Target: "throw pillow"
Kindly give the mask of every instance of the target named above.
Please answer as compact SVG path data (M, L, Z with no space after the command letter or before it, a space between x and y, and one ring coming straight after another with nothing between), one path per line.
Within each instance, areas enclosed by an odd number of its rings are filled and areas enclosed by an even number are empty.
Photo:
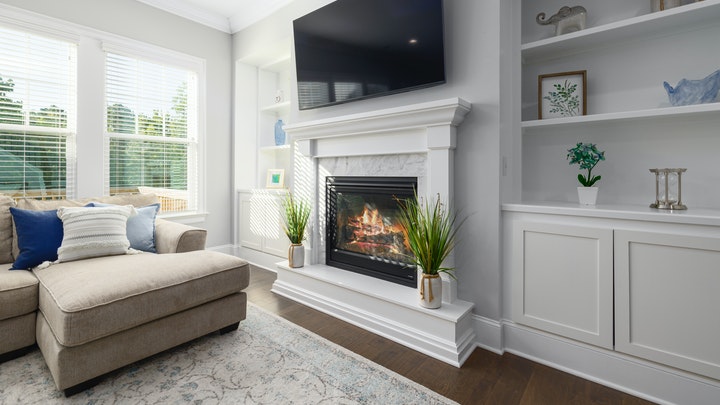
M55 261L58 257L58 250L63 239L63 225L57 214L57 210L41 211L27 210L9 207L14 222L17 238L19 253L11 269L16 270L26 270L37 266L46 261Z
M62 222L64 234L61 245L57 252L59 261L64 262L102 256L127 254L130 244L126 235L126 226L128 218L136 213L132 206L113 206L111 207L62 207L58 209L57 215Z
M155 236L155 220L160 207L160 203L156 203L144 207L136 208L137 215L133 216L128 219L126 232L131 248L138 250L149 252L156 253ZM97 202L91 202L87 206L100 207L106 207L115 205Z

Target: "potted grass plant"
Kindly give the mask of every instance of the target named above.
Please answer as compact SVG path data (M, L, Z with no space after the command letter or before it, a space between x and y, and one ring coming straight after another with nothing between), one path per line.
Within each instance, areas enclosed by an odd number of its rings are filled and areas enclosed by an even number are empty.
M597 198L598 188L594 185L601 179L601 175L592 175L592 171L599 162L605 159L605 151L598 151L596 145L591 143L584 143L578 142L575 147L568 149L567 157L570 165L574 164L578 164L582 170L587 170L587 175L578 174L577 178L582 186L577 187L579 202L582 205L587 205L594 206Z
M442 281L439 273L445 273L453 277L454 268L444 267L443 263L455 246L457 230L461 224L456 224L457 216L449 210L447 206L442 203L439 195L431 202L427 202L417 196L404 200L397 200L400 208L399 221L404 228L410 249L414 255L413 261L418 267L418 288L420 296L420 305L426 308L440 308L442 300Z
M310 204L303 200L294 198L291 192L288 192L283 203L284 213L284 230L291 243L288 250L288 263L291 268L296 268L303 267L304 263L304 247L302 243L305 238L305 233L308 223L311 210Z

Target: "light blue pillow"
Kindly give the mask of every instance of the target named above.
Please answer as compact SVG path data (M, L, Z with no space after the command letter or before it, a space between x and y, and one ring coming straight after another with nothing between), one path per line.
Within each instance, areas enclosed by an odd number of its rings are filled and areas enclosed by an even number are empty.
M128 218L126 231L127 237L130 243L130 247L134 249L149 252L156 253L155 236L155 221L160 205L158 202L141 208L136 208L137 214ZM95 202L91 202L87 206L101 207L112 206L115 204L110 204Z
M61 244L64 235L62 222L57 216L57 210L41 211L27 210L10 207L10 211L13 218L20 253L13 264L10 270L23 270L30 269L39 265L46 261L54 261L58 259L57 251Z

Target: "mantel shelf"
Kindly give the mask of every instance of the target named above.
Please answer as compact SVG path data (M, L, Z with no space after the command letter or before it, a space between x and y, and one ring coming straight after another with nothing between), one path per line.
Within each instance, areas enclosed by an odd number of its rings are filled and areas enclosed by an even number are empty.
M626 41L674 33L696 28L705 24L720 22L720 0L707 0L657 12L610 23L563 35L527 43L521 46L522 59L525 64L551 59L606 46L613 43L622 43Z
M523 121L521 125L525 133L532 129L566 127L581 126L590 123L598 123L625 122L634 120L649 119L670 119L680 117L702 118L704 116L713 117L717 117L717 113L720 112L720 103L712 103L696 105L649 109L645 110L627 111L562 118L558 118L538 120Z

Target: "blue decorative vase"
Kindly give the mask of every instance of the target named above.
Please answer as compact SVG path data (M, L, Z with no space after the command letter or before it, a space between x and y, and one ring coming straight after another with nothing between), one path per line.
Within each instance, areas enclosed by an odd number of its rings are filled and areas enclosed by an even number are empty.
M275 123L274 132L275 143L277 146L285 144L286 136L285 132L283 128L284 123L283 123L282 119L277 119L279 120Z
M705 103L711 103L720 101L720 69L703 79L695 80L682 79L674 88L667 82L663 83L665 90L667 91L670 103L674 106L678 106L693 105Z

